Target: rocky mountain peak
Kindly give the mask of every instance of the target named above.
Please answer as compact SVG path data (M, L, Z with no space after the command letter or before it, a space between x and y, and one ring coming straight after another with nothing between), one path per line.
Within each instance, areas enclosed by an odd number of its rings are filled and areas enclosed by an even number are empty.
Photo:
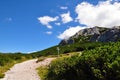
M71 44L77 42L87 42L85 41L89 42L87 41L92 42L111 42L109 41L115 42L119 40L120 40L120 26L115 26L112 28L110 28L98 27L97 26L92 28L87 28L79 31L73 36L66 40L62 40L59 45Z

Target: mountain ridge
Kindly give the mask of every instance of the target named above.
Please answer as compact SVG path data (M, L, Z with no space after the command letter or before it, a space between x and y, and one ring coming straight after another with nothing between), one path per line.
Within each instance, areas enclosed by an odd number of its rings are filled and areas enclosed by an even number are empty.
M70 44L78 42L80 43L81 41L81 43L86 42L115 42L120 40L120 26L115 26L111 28L100 27L96 26L97 27L83 29L79 31L74 35L68 39L65 39L60 42L59 45L63 45Z

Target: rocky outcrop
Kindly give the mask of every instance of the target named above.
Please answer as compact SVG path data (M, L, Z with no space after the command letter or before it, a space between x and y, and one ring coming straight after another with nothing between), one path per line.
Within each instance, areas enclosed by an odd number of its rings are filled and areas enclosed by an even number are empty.
M115 42L119 40L120 40L120 26L117 26L112 28L108 28L98 27L88 28L81 30L78 32L73 36L66 40L62 40L59 45L71 44L79 41L84 42L84 41L95 42Z

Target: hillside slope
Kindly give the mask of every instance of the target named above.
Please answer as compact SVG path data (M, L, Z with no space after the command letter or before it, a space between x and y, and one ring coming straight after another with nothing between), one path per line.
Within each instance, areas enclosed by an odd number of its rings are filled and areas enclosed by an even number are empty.
M48 73L44 74L46 75L44 80L120 80L120 52L119 45L120 47L120 42L110 42L109 44L102 46L96 48L91 50L87 50L83 52L80 54L72 55L74 56L60 58L51 63L51 65L48 69Z

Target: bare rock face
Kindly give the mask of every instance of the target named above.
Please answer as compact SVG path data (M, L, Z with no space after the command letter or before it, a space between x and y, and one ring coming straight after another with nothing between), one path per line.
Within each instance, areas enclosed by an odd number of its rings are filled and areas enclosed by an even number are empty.
M59 45L63 45L70 44L74 43L74 39L70 39L70 38L67 40L62 40L59 44Z
M102 42L111 42L109 41L114 42L115 42L119 40L120 38L120 29L114 28L107 30L106 32L102 34L98 37L97 41Z
M92 35L96 34L100 34L100 28L99 27L96 27L92 28L88 28L81 30L77 33L75 34L77 35L73 35L79 37L79 35L84 36Z
M116 26L112 28L108 28L98 27L88 28L81 30L78 32L73 36L66 40L62 40L59 45L63 45L70 44L80 41L82 42L86 41L93 42L115 42L119 40L120 40L120 26Z

